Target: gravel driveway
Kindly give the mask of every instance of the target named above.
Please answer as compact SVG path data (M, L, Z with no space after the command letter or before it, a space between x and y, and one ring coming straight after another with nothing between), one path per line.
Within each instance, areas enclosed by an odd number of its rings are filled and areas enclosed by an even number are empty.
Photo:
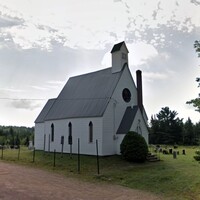
M76 179L68 178L62 176L38 169L21 166L18 165L5 163L0 161L0 200L158 200L162 198L157 197L152 194L137 190L129 189L124 187L108 184L99 184L91 183L80 181Z

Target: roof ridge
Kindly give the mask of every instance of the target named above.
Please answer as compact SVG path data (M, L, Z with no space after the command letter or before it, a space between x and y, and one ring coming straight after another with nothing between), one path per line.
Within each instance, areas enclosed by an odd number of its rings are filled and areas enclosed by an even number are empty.
M111 70L113 68L111 67L107 68L106 68L95 71L86 73L73 76L72 75L69 79L83 76L92 74L97 73L108 70Z

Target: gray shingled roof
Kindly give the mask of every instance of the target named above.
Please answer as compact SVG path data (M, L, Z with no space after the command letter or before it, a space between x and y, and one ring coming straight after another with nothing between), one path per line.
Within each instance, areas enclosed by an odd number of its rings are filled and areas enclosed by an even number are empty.
M128 133L128 132L130 129L135 118L136 114L138 110L138 106L133 106L133 108L131 107L127 107L125 111L124 115L121 122L116 134L124 134Z
M38 116L35 121L35 123L42 122L44 121L46 116L54 103L56 99L49 99L48 101Z
M121 76L122 71L117 73L112 73L111 67L106 69L70 78L59 95L57 99L50 105L49 100L36 120L35 122L42 122L46 120L63 119L68 118L89 117L93 117L102 116L114 91L115 88Z

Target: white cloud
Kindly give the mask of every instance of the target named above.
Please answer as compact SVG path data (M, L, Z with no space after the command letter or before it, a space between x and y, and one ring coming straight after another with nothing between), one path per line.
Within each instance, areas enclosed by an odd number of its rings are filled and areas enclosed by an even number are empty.
M147 72L143 73L143 74L145 81L155 81L168 79L170 77L169 74L171 73L162 72L164 73L158 72Z
M154 46L145 42L137 42L135 43L130 44L128 43L126 44L128 49L130 53L129 54L129 66L139 66L145 64L150 60L156 58L154 57L158 56L158 52ZM106 53L103 58L101 64L106 67L111 66L111 55L110 51Z
M42 99L53 98L57 96L65 83L58 80L63 80L73 75L94 71L102 68L111 66L111 56L110 51L113 45L118 42L125 41L129 50L129 64L134 76L136 67L143 71L144 79L144 95L148 94L147 101L147 109L153 106L165 106L170 101L171 105L181 98L173 97L177 95L177 92L184 88L183 93L188 96L199 93L191 90L191 84L196 88L195 82L196 72L192 66L195 66L190 53L194 51L193 46L193 40L197 39L200 25L199 16L199 0L138 0L123 0L119 1L107 0L76 0L78 1L70 0L28 0L0 0L0 42L1 60L0 65L2 77L1 80L1 87L5 89L0 91L1 97L16 98L28 97ZM20 121L24 123L29 118L31 125L43 106L39 107L39 101L20 101L2 100L1 107L1 123L6 124L11 120L16 122L21 117ZM190 79L190 72L194 72L194 77ZM153 109L149 109L149 114L154 113ZM185 103L183 102L177 102L181 106ZM102 66L99 66L102 58ZM170 94L173 88L173 95ZM10 107L6 106L7 101ZM103 58L104 52L107 52ZM45 100L41 103L45 104Z
M51 80L46 82L49 84L60 85L62 85L66 82L64 81L57 81Z
M0 88L1 91L9 92L10 94L10 92L15 93L19 93L26 92L24 90L13 88Z
M15 100L10 102L8 105L14 108L19 109L31 110L31 111L35 109L36 109L41 106L41 103L40 102L35 100L19 99L20 100Z
M153 0L149 1L143 0L138 1L134 0L127 0L116 2L115 3L111 0L104 0L100 1L90 0L83 1L61 0L57 1L49 0L43 0L42 2L38 0L19 0L18 2L11 0L1 0L1 5L0 10L5 17L14 19L16 17L20 19L17 23L21 22L21 23L10 28L2 29L3 33L11 35L15 43L24 49L33 48L39 48L47 50L52 50L52 41L56 41L63 44L65 46L76 48L96 49L105 48L105 44L118 42L127 38L127 34L133 34L132 39L139 39L144 35L148 29L158 28L162 25L169 26L178 30L190 32L195 26L200 26L199 13L199 6L196 5L188 0L173 0L169 1L163 0ZM158 35L157 40L161 39L160 43L165 41L162 35Z
M138 42L131 44L127 44L127 46L131 54L129 55L130 65L138 66L144 64L148 62L148 60L155 58L157 55L158 57L158 52L156 48L152 45L145 42Z
M36 86L32 85L34 86L31 86L31 88L38 90L45 91L50 89L46 87Z

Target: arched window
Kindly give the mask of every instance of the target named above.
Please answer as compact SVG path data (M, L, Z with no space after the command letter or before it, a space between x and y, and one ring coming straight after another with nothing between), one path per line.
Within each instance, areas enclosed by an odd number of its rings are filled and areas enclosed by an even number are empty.
M51 127L51 142L54 142L54 124L52 122Z
M92 143L93 141L93 124L90 120L89 125L89 143Z
M69 122L68 127L68 144L72 145L72 126L71 122Z

